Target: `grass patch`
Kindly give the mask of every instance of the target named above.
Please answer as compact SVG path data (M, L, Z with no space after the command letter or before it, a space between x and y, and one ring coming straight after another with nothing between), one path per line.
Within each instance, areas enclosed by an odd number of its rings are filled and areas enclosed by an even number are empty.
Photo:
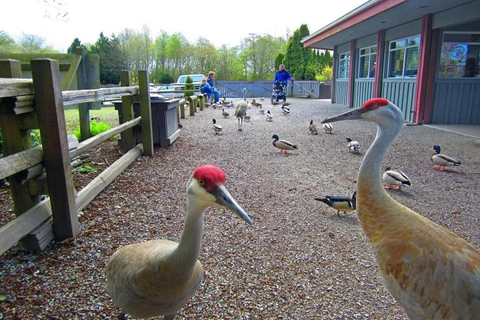
M99 110L90 110L90 117L97 117L99 118L98 122L103 122L113 127L118 126L119 124L118 113L113 106L109 107L104 107ZM79 111L76 109L69 109L65 111L65 117L67 134L74 134L75 130L79 127Z

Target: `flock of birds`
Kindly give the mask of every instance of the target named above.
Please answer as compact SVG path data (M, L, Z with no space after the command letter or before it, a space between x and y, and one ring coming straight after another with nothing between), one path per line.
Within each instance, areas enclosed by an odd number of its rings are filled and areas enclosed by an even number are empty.
M403 126L403 115L399 108L385 98L373 98L364 103L362 107L321 121L326 133L333 134L332 122L348 120L359 120L375 122L378 127L377 136L365 155L358 174L357 189L351 197L327 196L315 199L336 209L338 214L356 210L361 226L371 245L386 287L411 319L477 319L480 315L480 252L461 237L440 226L394 200L384 189L393 187L397 189L411 184L410 180L402 171L392 171L389 167L381 175L381 163L388 148ZM213 166L199 166L187 182L187 209L185 225L179 243L166 240L157 240L124 246L114 253L107 264L107 289L114 302L125 312L136 318L144 318L164 315L164 319L173 320L177 311L181 309L195 293L202 281L203 269L198 259L203 231L203 218L205 210L211 206L223 206L231 210L248 223L252 224L250 217L235 201L224 186L225 174L220 168ZM439 170L444 170L448 166L460 165L460 161L441 154L439 146L434 146L435 152L431 159ZM299 149L296 145L280 139L273 134L273 144L283 152ZM314 130L312 120L309 129L312 134L318 134L318 127ZM359 143L357 147L348 147L350 152L360 152ZM244 104L238 104L238 113L247 108ZM389 186L384 187L381 177ZM213 119L214 131L217 122ZM237 123L241 130L242 121Z

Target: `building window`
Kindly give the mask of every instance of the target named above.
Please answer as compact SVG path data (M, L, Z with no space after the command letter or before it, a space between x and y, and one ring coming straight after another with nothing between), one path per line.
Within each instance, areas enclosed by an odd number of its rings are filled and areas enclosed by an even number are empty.
M350 53L341 53L343 54L339 54L339 66L338 79L348 79L349 77L350 57Z
M464 32L460 33L444 33L440 61L439 77L480 77L480 33Z
M389 60L388 77L416 77L418 69L418 60L420 40L420 35L410 37L389 42Z
M373 47L361 48L359 51L359 61L358 78L375 78L376 55L377 51L377 46L371 46Z

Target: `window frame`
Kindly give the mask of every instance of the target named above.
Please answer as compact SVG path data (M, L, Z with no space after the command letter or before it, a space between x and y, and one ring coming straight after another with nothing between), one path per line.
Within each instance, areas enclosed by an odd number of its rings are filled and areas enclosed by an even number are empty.
M403 78L412 79L417 77L421 37L420 34L417 34L389 41L388 44L388 59L387 78L394 79ZM400 73L394 72L392 63L397 60L402 62L402 69ZM409 64L412 60L416 61L416 69L407 69ZM397 59L392 59L392 56L397 52L401 54ZM392 43L398 43L400 47L392 49ZM409 40L415 40L415 44L409 44ZM414 70L414 73L408 74L408 70ZM416 55L414 57L412 53Z
M445 31L442 36L442 42L441 42L437 77L441 79L468 79L480 77L480 32L476 31ZM450 48L457 52L462 51L459 47L464 47L463 57L453 53L445 52L445 43L451 43ZM469 73L467 64L471 59L475 60L473 66L473 68ZM450 41L445 41L446 37L450 38ZM453 59L456 57L463 58L461 59ZM473 55L470 55L471 51L473 51ZM445 61L445 59L450 59L450 61ZM447 74L451 72L451 76Z
M345 79L343 80L349 79L350 74L349 73L351 56L350 52L343 52L338 54L339 59L338 68L337 79ZM344 66L344 70L342 70L342 65L345 64ZM343 75L342 77L342 73L344 73Z
M375 77L375 73L376 59L378 51L377 45L373 45L371 46L360 48L358 50L358 60L357 79L374 79ZM364 66L364 64L362 64L362 58L367 59L368 57L368 63L367 68L368 72L364 76L363 73L362 69ZM365 50L364 54L361 50ZM373 59L371 58L374 57Z

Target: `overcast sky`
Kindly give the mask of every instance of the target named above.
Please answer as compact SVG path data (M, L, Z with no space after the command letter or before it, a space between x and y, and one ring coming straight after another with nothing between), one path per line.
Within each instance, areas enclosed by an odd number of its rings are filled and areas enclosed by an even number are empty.
M32 34L42 37L48 45L61 52L65 52L76 37L84 44L93 44L98 40L100 32L109 37L113 34L118 35L126 29L131 29L142 32L144 26L148 27L153 40L163 30L170 34L181 33L193 44L200 37L206 38L217 48L223 45L232 46L240 45L242 39L248 37L251 32L260 35L266 34L281 38L291 34L303 24L307 24L311 34L356 8L368 0L294 1L266 1L258 0L228 1L206 0L200 1L184 0L156 1L136 0L132 1L88 0L48 0L49 3L59 2L64 4L57 9L53 6L48 7L43 0L3 0L2 5L2 16L0 20L0 28L17 42L23 34ZM53 19L46 17L47 13L52 16L67 12L67 19Z

